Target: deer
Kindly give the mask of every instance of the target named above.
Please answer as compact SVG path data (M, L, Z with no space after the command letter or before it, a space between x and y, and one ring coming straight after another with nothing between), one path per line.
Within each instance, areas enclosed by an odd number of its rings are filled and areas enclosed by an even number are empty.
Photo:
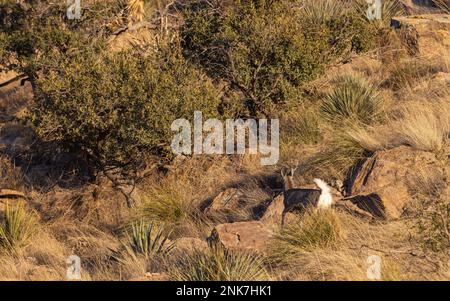
M298 188L294 188L294 175L297 168L291 168L290 174L286 174L281 170L284 185L283 187L284 207L281 220L281 225L283 228L285 221L285 217L288 212L298 211L303 212L309 206L319 209L325 209L330 208L333 203L333 198L331 192L331 187L326 182L319 178L315 178L314 182L319 189Z

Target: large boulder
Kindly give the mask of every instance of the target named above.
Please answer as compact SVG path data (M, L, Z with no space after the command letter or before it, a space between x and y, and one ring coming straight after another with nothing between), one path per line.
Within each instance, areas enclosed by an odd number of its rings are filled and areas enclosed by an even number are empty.
M282 213L284 209L284 200L283 195L279 195L270 203L260 221L266 225L276 225L276 224L280 225L281 223L281 219Z
M375 217L387 219L400 217L405 207L413 198L417 191L414 191L418 188L416 184L421 175L432 175L445 181L446 177L450 176L446 167L446 163L436 158L435 154L429 152L417 150L406 146L401 146L396 148L375 153L372 157L366 160L354 174L349 186L351 198L351 202L360 208L369 212Z
M391 20L391 24L393 27L402 31L403 41L407 44L411 54L430 57L433 56L448 56L450 52L450 15L444 14L427 14L429 15L406 16L395 17Z
M433 12L439 13L439 8L434 4L434 0L399 0L402 5L405 11L408 15L415 14L421 14ZM444 0L447 1L449 0Z
M221 246L228 250L243 251L265 252L266 248L273 233L259 221L253 221L251 222L240 222L224 224L221 224L215 227L212 231L209 241L212 246Z
M273 199L273 200L268 206L266 210L263 215L259 221L263 223L267 227L273 230L277 229L281 226L282 214L284 207L284 198L282 194ZM289 224L291 222L296 220L295 214L287 212L285 219L285 223ZM316 189L318 187L312 187Z

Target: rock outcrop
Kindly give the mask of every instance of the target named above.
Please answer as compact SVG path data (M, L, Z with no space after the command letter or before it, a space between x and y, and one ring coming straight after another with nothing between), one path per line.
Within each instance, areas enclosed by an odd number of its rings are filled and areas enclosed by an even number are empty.
M268 207L260 221L266 225L281 224L281 218L283 210L284 210L283 195L279 195L270 203Z
M206 208L206 212L223 211L231 211L236 210L239 208L243 194L239 189L233 188L228 188L215 197L210 205Z
M284 208L284 199L283 195L279 195L270 203L266 210L264 214L259 221L263 223L267 227L273 230L275 230L280 227L281 223L282 215ZM295 220L295 214L288 212L285 218L285 223L289 224L290 222ZM312 188L317 188L316 186Z
M405 146L401 146L390 150L380 151L364 162L350 182L350 188L351 202L360 208L371 213L375 217L387 219L400 217L405 207L414 197L417 181L421 175L431 174L435 177L441 177L443 180L450 175L446 175L448 169L443 162L439 161L433 153L418 150Z
M448 56L450 52L450 15L444 14L427 14L429 15L405 16L395 17L391 20L391 24L393 27L402 31L402 40L408 47L410 54L430 57L438 55L444 56Z
M228 250L241 251L247 251L264 252L272 235L272 231L265 227L264 224L258 221L253 221L249 222L240 222L224 224L219 225L214 228L209 239L210 245L215 246L219 245Z
M438 13L440 8L435 5L433 0L400 0L401 5L402 4L403 8L407 14L411 15L412 14L436 13Z

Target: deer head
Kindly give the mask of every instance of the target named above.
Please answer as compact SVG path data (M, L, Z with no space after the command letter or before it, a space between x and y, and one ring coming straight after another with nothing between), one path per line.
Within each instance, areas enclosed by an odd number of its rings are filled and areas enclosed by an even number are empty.
M287 191L287 190L295 188L294 181L294 177L296 169L297 171L297 166L294 168L290 168L290 172L288 169L286 173L283 167L281 170L281 174L283 179L284 185L284 190Z

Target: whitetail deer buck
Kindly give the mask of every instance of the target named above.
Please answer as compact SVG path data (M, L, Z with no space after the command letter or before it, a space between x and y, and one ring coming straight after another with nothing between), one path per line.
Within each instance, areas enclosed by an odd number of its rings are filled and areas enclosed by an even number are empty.
M294 188L294 175L296 168L292 168L290 174L285 174L282 169L281 172L284 184L283 190L284 202L284 208L282 214L281 225L284 226L286 212L299 211L303 212L308 206L313 206L314 208L323 209L329 208L333 204L333 200L331 192L331 187L324 181L320 179L314 179L315 184L320 188L318 189L312 189Z

